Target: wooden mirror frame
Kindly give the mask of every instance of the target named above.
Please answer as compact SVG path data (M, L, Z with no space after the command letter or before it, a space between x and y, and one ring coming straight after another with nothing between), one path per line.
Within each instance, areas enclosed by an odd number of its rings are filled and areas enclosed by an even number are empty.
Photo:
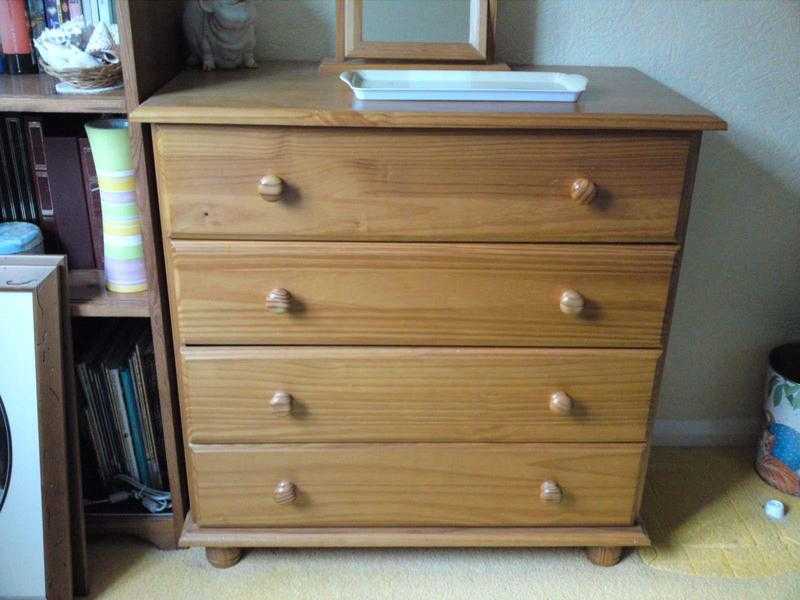
M344 5L344 44L343 59L411 60L420 61L462 61L485 62L488 58L488 34L489 0L469 0L469 42L410 42L366 41L363 36L364 12L364 0L338 0L338 11L340 15Z
M368 42L363 40L363 0L337 0L336 43L336 57L324 59L320 65L320 74L331 75L354 69L458 69L481 70L510 70L507 64L494 62L494 44L499 0L471 0L471 11L478 10L480 25L477 29L471 27L471 41L463 43ZM357 13L359 22L355 24L353 16ZM442 54L443 48L451 53L446 56ZM451 58L454 45L456 58ZM348 38L351 50L348 55Z

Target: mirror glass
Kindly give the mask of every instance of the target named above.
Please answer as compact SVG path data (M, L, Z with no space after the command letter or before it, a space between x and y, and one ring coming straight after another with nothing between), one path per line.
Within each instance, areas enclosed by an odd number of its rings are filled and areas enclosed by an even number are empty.
M363 0L363 40L370 42L385 42L412 43L416 42L439 43L464 43L469 41L471 0Z

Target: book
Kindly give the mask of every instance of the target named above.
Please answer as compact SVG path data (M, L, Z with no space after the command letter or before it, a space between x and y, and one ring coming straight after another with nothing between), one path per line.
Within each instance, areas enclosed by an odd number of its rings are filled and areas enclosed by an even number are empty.
M115 333L103 359L100 375L106 380L107 397L114 422L115 431L122 448L123 472L140 482L141 479L133 445L131 424L127 415L121 381L118 372L120 361L119 357L125 350L124 345L128 343L130 335L128 324L124 322Z
M14 194L11 188L11 180L10 165L5 146L5 140L0 127L0 215L3 221L16 221L16 205L14 201Z
M98 21L102 21L107 24L111 24L116 22L113 10L113 2L110 0L97 0L98 5L99 15Z
M145 457L151 486L157 489L163 489L164 485L158 450L159 445L163 446L163 440L156 435L155 420L155 412L152 408L152 403L158 399L157 389L149 389L151 382L147 379L145 371L145 360L148 352L152 353L152 338L149 331L145 325L141 331L134 345L134 349L128 361L128 365L134 381L137 402L142 425L142 435L144 443Z
M30 161L28 155L28 144L24 121L20 116L4 116L6 148L8 163L17 210L18 220L38 223L38 213L33 185L33 180L30 169Z
M104 255L103 232L101 198L98 179L90 145L87 138L78 138L82 173L84 185L84 196L86 200L89 219L95 266L100 269L104 268Z
M99 7L98 0L81 0L83 17L86 24L91 25L99 21Z
M140 482L148 486L152 485L150 478L150 472L146 457L145 445L143 431L143 425L136 396L133 379L128 365L119 367L117 371L121 386L126 413L131 436L134 455Z
M49 253L61 253L62 249L58 237L58 232L53 207L47 168L44 134L41 120L37 117L27 117L24 119L27 133L29 165L33 175L33 189L39 217L39 225L43 233L45 251Z
M68 12L64 13L61 0L43 0L44 6L45 26L49 29L54 29L60 27L62 23L68 19Z
M95 268L91 231L82 175L78 142L77 137L45 136L45 148L50 188L59 241L67 256L70 269L88 269Z
M31 27L26 8L26 0L3 0L0 4L0 39L3 49L3 54L5 58L7 71L12 74L29 74L38 72L33 49L31 33Z
M143 376L148 394L148 404L151 416L150 423L152 427L158 465L162 480L162 489L167 489L169 485L167 479L168 472L166 454L159 396L158 380L155 356L152 337L148 332L147 338L142 343L141 347Z
M74 20L83 16L83 13L81 0L68 0L68 11L70 20Z
M151 336L148 322L136 319L104 320L100 328L80 320L76 326L76 372L80 390L79 406L87 449L92 455L97 471L95 478L110 492L117 484L114 480L117 474L126 474L146 485L160 489L168 488L166 477L165 452L157 408L158 401Z
M44 1L42 0L27 0L27 8L31 31L32 39L38 38L46 27Z
M92 443L101 481L105 484L109 484L115 475L122 472L122 449L116 434L109 403L109 395L99 375L99 363L113 333L113 324L105 320L99 328L92 327L79 321L76 325L76 372L81 393L79 399L82 403L80 407L89 429L88 436Z

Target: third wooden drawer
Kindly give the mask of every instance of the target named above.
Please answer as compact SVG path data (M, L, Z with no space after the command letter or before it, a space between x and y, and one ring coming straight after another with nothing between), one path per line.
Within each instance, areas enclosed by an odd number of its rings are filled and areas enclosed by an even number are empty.
M508 442L627 442L644 441L659 350L447 348L286 347L187 347L181 353L183 420L186 438L191 443L332 442L452 442L465 441Z
M168 251L172 298L180 344L217 345L362 345L660 347L667 298L677 247L654 245L602 245L262 242L172 241ZM565 315L563 297L568 289L582 296L583 311ZM276 293L284 302L270 302Z

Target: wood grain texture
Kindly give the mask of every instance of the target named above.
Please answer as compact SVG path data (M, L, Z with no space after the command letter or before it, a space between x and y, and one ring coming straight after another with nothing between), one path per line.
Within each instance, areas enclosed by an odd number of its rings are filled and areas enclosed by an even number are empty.
M179 0L142 1L138 0L114 0L116 4L116 11L120 32L133 32L131 36L121 44L121 55L125 85L125 93L130 111L149 97L183 69L183 53L179 45L182 38L182 25L183 3Z
M169 331L170 323L167 313L167 293L163 268L163 254L161 245L157 242L159 235L154 174L149 133L141 124L133 123L129 129L137 182L137 200L141 219L144 256L147 270L150 322L156 365L160 409L170 490L172 494L173 526L173 547L177 547L177 543L185 513L184 505L187 495L183 472L182 444L180 438L179 412L175 389L174 361Z
M150 543L163 550L176 549L174 526L174 515L170 513L151 514L133 513L86 513L86 525L89 535L93 537L114 536L132 536Z
M622 557L623 548L620 546L592 546L586 548L586 553L589 560L597 566L608 567L618 564Z
M338 75L345 71L381 69L404 70L415 70L419 69L432 70L464 70L465 66L463 63L435 63L401 62L391 61L371 62L360 59L354 59L339 62L332 58L321 60L319 67L319 74L325 76ZM488 71L507 71L511 70L507 63L469 63L469 70Z
M0 112L52 113L124 113L126 109L126 101L123 91L119 90L98 94L81 95L56 93L55 88L57 80L47 74L16 75L0 74Z
M240 548L208 547L206 549L206 557L209 563L216 568L223 569L232 567L239 562L242 556L242 552Z
M267 528L221 528L199 527L189 512L181 538L181 545L190 547L214 544L233 547L315 548L366 547L556 547L582 546L588 544L599 545L649 546L651 541L641 525L606 527L471 527L453 528L431 527L401 528L372 527L364 528Z
M317 444L208 446L190 445L192 512L197 523L202 526L247 527L282 526L430 526L631 525L643 444ZM297 500L289 505L277 505L270 497L273 486L284 478L296 484ZM563 489L563 501L556 503L543 502L539 497L541 483L550 478Z
M71 315L77 317L150 317L150 304L148 292L134 293L117 293L109 291L106 287L104 271L95 269L83 269L79 270L71 270L69 274L69 298Z
M39 451L39 466L42 495L41 499L45 586L46 596L55 600L72 598L73 584L72 541L70 507L70 489L68 463L67 399L65 395L65 379L62 349L62 324L59 273L57 266L41 283L33 293L33 325L35 329L36 391L37 397L30 399L37 402Z
M184 347L181 351L184 438L192 443L331 442L444 442L645 441L644 433L659 351L648 350L387 348L279 347ZM551 410L551 394L566 389L572 396L570 416ZM272 395L291 393L291 414L276 411Z
M170 321L167 311L167 295L158 217L152 147L149 128L133 121L129 128L133 163L135 168L137 201L141 217L144 254L148 277L148 298L151 329L155 354L160 406L170 489L172 496L172 548L176 547L187 504L187 492L183 467L183 452L170 332ZM121 42L120 48L128 109L132 109L181 69L181 53L175 51L176 40L180 39L180 27L183 4L177 0L168 0L157 2L132 2L128 0L116 0Z
M661 343L663 313L676 248L670 246L516 245L236 242L173 241L168 262L173 271L172 304L176 311L182 344L261 344L533 346L656 347ZM272 288L286 287L293 296L293 311L277 316L266 309L266 298ZM558 304L563 289L579 289L587 303L580 315L563 315Z
M0 257L0 262L4 265L28 265L57 267L60 290L59 298L60 304L62 344L63 370L64 381L63 385L66 423L68 476L69 486L71 548L73 572L73 588L76 595L84 596L88 594L88 567L86 543L86 528L84 516L79 424L76 387L73 356L74 352L72 333L72 325L69 307L69 276L66 257L53 255L10 255Z
M691 136L679 133L609 133L543 132L407 131L385 130L158 126L155 137L160 200L168 234L174 238L444 241L622 241L673 242L676 238L677 221ZM590 176L598 192L596 201L583 205L573 199L573 181ZM261 194L260 180L267 175L282 179L282 196L275 202L267 202Z
M259 70L216 71L209 73L194 70L181 73L158 93L133 112L131 119L147 122L240 125L273 125L431 128L592 129L677 130L726 129L726 123L715 115L638 71L631 68L543 66L517 68L582 74L590 80L590 86L577 103L407 102L358 102L344 83L334 76L319 76L317 63L263 63Z

